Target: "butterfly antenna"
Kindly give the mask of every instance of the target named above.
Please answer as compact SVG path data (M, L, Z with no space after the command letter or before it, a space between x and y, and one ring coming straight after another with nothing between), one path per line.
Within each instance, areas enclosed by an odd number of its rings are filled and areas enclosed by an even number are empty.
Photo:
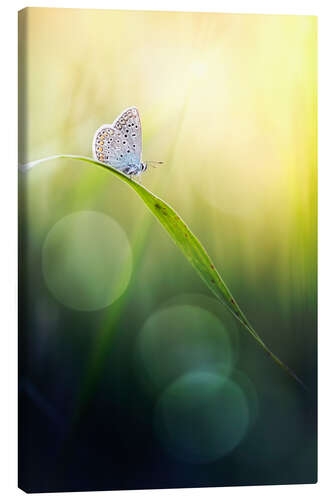
M147 164L152 167L155 168L157 168L158 165L161 165L165 163L166 162L160 161L154 161L150 160L152 161L147 161Z

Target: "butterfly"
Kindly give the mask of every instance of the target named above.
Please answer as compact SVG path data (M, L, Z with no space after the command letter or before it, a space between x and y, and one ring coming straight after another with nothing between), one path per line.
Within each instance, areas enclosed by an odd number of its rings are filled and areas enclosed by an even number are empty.
M120 114L111 125L105 124L98 128L94 135L92 147L94 158L100 161L118 169L127 175L132 176L138 176L147 169L148 164L161 164L164 162L142 162L142 131L139 113L137 107L129 107Z

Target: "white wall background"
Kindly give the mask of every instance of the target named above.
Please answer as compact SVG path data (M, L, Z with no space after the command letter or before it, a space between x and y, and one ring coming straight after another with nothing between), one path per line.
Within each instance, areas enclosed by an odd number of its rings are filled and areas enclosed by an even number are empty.
M319 25L319 368L319 481L318 485L294 486L220 488L181 490L166 490L81 493L53 494L51 498L108 498L127 500L154 499L219 499L223 497L229 500L244 498L251 500L290 498L317 499L332 497L333 489L332 481L333 425L332 371L333 333L331 313L333 297L332 287L333 279L333 238L332 233L333 221L333 174L332 136L333 98L333 55L333 9L330 0L234 0L230 1L218 0L121 0L33 1L32 4L14 0L2 4L0 38L2 70L0 80L1 116L0 120L1 132L1 189L0 193L1 219L0 245L1 255L0 282L1 286L0 319L0 496L6 500L19 498L26 494L17 489L17 416L17 242L17 186L17 11L25 6L165 10L180 10L246 13L295 14L319 15Z

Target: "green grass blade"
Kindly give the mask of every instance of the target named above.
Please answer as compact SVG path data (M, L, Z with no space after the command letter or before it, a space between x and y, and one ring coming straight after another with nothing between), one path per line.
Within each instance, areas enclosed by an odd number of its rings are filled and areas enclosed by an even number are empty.
M56 155L22 165L19 169L24 172L37 165L43 162L61 158L77 160L85 162L103 169L119 178L130 186L141 198L160 223L164 228L175 243L182 251L187 259L191 264L211 291L229 310L267 353L280 367L300 384L304 387L302 381L273 353L269 349L250 324L215 267L207 252L196 236L192 232L182 219L171 206L156 196L146 188L118 170L93 159L88 157L72 155Z

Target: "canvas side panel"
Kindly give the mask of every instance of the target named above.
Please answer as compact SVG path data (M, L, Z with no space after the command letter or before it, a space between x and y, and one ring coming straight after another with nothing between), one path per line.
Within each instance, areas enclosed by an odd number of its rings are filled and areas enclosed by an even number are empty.
M18 287L18 376L18 484L19 488L29 493L29 445L27 447L29 431L29 417L24 396L22 392L22 381L25 376L25 368L27 361L28 352L25 340L25 320L26 314L25 310L26 284L25 252L27 237L26 212L25 208L26 204L26 178L21 174L19 174L18 183L18 275L19 282ZM23 164L26 160L26 135L28 123L27 106L27 53L28 49L27 44L27 34L29 27L29 9L26 8L18 12L18 158L19 164Z

